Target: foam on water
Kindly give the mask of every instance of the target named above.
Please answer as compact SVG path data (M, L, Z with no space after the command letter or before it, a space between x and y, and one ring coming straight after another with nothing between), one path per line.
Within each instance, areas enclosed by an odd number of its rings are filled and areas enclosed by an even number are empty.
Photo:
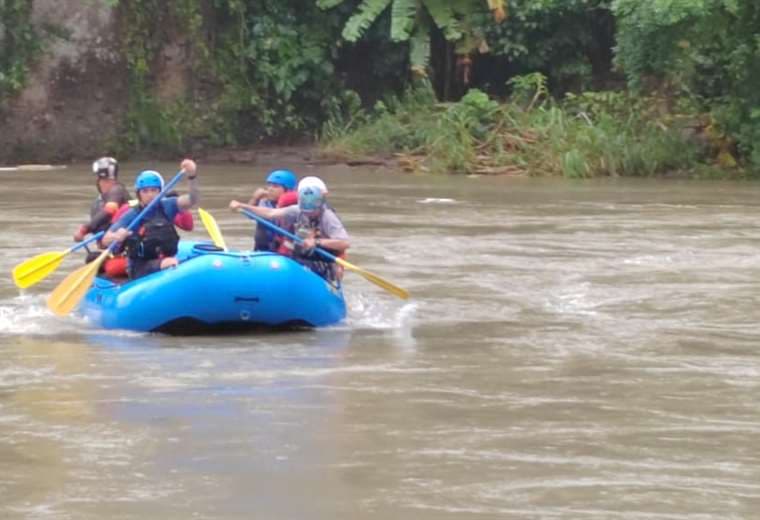
M51 336L70 333L95 332L86 319L74 313L65 317L58 317L46 308L45 294L23 294L9 299L0 300L0 334L15 335L34 335ZM347 291L348 316L346 322L333 328L393 330L400 331L409 331L419 305L413 302L400 303L397 299L386 295L367 292ZM97 334L106 334L110 336L144 336L144 334L127 331L109 331L97 330Z
M423 204L454 204L458 202L455 199L449 198L425 198L417 201L418 203Z
M55 335L80 329L85 320L78 318L58 318L48 310L45 303L45 296L41 294L22 294L13 298L0 301L0 334L23 335L33 334L48 335Z
M53 314L47 307L44 294L22 294L18 296L0 301L0 335L47 336L58 336L70 334L94 333L120 337L125 336L144 336L144 334L121 330L109 330L95 329L89 324L88 320L74 312L64 317L59 317Z

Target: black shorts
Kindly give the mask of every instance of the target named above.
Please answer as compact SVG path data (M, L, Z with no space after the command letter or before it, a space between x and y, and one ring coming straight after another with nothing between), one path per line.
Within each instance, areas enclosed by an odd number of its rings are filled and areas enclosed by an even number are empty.
M138 260L130 259L128 266L128 274L130 279L136 279L153 273L161 270L160 266L162 259L142 260Z

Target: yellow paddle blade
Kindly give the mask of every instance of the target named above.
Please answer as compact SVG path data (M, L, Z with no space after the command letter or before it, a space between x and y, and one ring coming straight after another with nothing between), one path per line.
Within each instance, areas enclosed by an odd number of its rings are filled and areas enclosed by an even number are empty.
M26 288L36 284L45 278L55 270L60 264L68 251L63 252L49 252L43 253L25 261L15 266L12 271L12 276L15 284L20 288Z
M227 251L227 247L216 221L212 215L201 208L197 208L202 222L212 240L217 247L221 248L225 251Z
M355 272L359 274L369 281L375 284L400 298L405 300L409 298L409 293L405 289L401 288L382 278L376 275L350 263L340 258L336 258L337 263L347 269Z
M48 298L47 303L50 310L60 316L64 316L71 312L79 303L90 287L101 265L110 252L107 248L92 262L85 265L69 274L54 290Z

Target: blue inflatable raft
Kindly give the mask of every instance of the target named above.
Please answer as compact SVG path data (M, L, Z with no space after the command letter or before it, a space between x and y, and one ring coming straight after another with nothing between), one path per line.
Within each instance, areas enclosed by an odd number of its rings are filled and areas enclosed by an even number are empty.
M337 323L345 319L346 307L341 288L332 285L305 267L286 257L267 252L225 252L207 243L181 242L178 255L182 262L176 267L120 284L99 276L81 303L80 311L93 325L109 329L121 329L179 334L216 333L256 328L320 327Z

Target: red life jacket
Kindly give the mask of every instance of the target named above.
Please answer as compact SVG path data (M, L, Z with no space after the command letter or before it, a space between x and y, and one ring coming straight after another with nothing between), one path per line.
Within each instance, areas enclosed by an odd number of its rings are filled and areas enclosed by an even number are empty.
M127 277L127 258L123 256L115 256L112 258L108 258L104 263L104 272L108 278L120 278Z
M111 224L112 224L118 221L124 213L130 209L130 203L126 203L121 205L118 209L112 216L111 220Z
M285 237L275 233L272 239L272 245L271 250L283 255L288 256L292 256L292 248L287 248L285 245ZM282 194L278 199L276 207L281 208L294 205L298 203L298 192L293 190L294 191L288 191ZM282 228L282 222L275 219L274 224Z
M295 191L289 191L282 194L279 198L276 207L279 208L285 207L297 204L298 200L298 193Z
M192 212L188 210L185 210L178 212L174 219L174 224L181 229L187 231L192 231L194 227L194 224Z

